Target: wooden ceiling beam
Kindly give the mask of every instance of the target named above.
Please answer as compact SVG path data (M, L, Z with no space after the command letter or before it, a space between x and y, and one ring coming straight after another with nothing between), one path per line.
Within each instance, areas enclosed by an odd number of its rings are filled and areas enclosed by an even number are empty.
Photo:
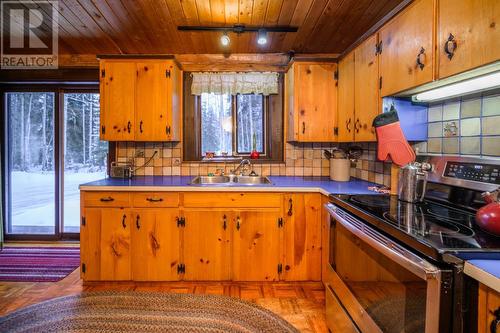
M271 53L251 54L239 53L226 55L222 54L177 54L175 57L185 71L277 71L282 72L286 70L289 60L288 54L280 53Z

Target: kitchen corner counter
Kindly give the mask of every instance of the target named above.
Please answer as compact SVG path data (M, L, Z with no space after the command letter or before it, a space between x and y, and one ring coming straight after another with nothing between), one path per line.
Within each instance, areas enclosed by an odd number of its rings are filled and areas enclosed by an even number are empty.
M332 181L327 177L303 177L269 176L272 183L267 185L254 185L250 186L246 185L191 185L190 183L194 176L137 176L131 179L108 178L83 184L79 187L81 191L165 191L220 192L317 192L327 195L332 194L377 194L367 188L371 186L376 186L376 184L362 180L354 179L348 182L342 182Z
M483 284L496 291L500 293L500 260L473 259L466 261L464 267L464 272L471 277Z

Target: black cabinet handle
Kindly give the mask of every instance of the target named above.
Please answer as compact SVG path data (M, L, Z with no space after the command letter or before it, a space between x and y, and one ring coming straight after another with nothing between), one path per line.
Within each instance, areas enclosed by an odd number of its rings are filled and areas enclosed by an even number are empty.
M236 227L239 232L240 229L240 217L237 217L237 220Z
M421 58L422 55L426 56L425 55L425 50L422 46L417 56L416 61L417 66L422 70L424 69L425 65L422 61Z
M122 220L122 227L125 228L126 228L126 216L124 213Z
M500 324L500 308L491 313L495 316L495 319L493 319L490 325L490 333L497 333L497 328Z
M227 219L226 215L223 215L223 229L226 230L227 228Z
M289 202L288 216L292 216L293 214L293 201L290 197Z
M358 118L355 123L355 127L354 125L356 133L359 133L360 127L361 129L361 124L359 120L359 118Z
M141 119L139 129L140 129L140 133L143 133L143 126L142 128L143 124L143 122Z
M137 215L136 220L136 228L139 229L140 229L140 215Z
M152 202L161 202L164 200L161 198L146 198L147 201Z
M132 132L131 131L131 123L132 122L128 121L127 128L128 133Z
M351 132L351 123L352 119L350 117L347 122L346 120L346 128L349 133Z
M305 122L302 122L302 133L305 134L306 127L305 126Z
M166 134L169 135L170 135L171 131L171 130L170 126L166 126Z
M110 202L114 201L114 198L110 197L106 197L104 198L100 198L100 201L103 202Z
M457 43L455 37L450 33L448 38L444 45L444 51L447 55L450 61L453 58L455 51L457 47Z

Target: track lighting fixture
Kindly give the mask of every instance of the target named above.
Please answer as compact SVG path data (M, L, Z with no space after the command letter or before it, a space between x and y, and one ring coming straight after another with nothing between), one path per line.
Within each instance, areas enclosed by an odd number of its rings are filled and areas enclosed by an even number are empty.
M257 43L260 45L265 45L267 42L267 31L264 29L260 29L258 30L258 34Z
M230 43L230 39L228 35L227 36L227 32L223 32L225 33L220 37L220 41L223 46L228 46Z

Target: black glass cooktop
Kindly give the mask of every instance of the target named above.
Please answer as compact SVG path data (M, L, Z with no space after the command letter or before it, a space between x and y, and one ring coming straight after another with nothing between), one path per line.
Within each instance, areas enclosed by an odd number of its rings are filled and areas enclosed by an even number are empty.
M398 237L398 234L405 237L410 237L435 249L440 253L457 251L496 250L500 251L500 237L482 231L475 223L475 215L470 212L441 204L430 200L415 204L407 203L398 200L397 196L385 195L336 195L331 197L333 202L362 218L369 216L372 223L387 230L391 231L392 236Z

